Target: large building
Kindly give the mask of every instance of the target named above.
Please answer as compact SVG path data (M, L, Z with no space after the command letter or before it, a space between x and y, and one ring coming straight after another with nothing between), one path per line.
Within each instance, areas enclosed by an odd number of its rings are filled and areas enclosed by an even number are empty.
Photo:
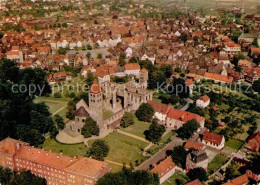
M4 167L9 168L16 171L29 170L34 174L47 180L48 185L91 185L95 184L97 180L103 176L108 172L110 172L110 168L108 168L107 163L84 157L70 157L62 154L58 154L50 151L46 151L42 149L32 147L27 143L16 140L10 138L6 138L0 142L0 165Z

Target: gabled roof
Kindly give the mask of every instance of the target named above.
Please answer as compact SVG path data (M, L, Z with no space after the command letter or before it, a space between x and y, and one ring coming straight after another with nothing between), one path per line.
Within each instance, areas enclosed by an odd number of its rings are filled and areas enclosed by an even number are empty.
M148 103L152 106L156 113L157 112L164 114L167 114L169 111L171 107L170 105L163 104L159 102L148 100L147 103Z
M94 80L94 81L89 91L90 93L97 94L102 92L100 87L97 81L98 80Z
M184 147L188 149L193 148L196 150L200 150L205 146L203 144L189 140L185 143L185 146Z
M248 183L249 181L247 174L243 174L245 175L242 175L234 179L223 184L221 185L243 185Z
M83 117L87 117L89 114L82 105L81 107L74 112L75 117L76 116Z
M211 99L206 95L203 96L199 98L199 99L203 101L203 102L207 102Z
M185 184L186 185L204 185L197 179L195 180Z
M125 70L140 70L140 65L137 63L129 63L125 64Z
M209 142L213 143L218 145L222 143L221 142L224 136L220 135L207 131L205 131L203 136L203 140Z
M151 172L152 173L156 174L157 173L161 179L164 175L165 175L172 169L176 166L174 162L172 160L171 156L168 157L161 162L152 169Z
M192 119L196 120L197 123L201 123L201 122L206 119L205 118L199 115L192 113L181 110L176 109L172 108L171 108L167 115L167 117L177 120L185 122L191 121Z

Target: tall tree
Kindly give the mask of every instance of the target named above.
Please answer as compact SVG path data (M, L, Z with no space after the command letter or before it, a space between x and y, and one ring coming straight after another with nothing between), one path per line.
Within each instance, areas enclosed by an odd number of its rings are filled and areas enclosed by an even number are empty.
M179 145L180 146L175 146L172 151L171 154L172 159L175 164L179 166L180 166L185 169L186 161L187 152L186 151L184 147Z
M186 123L181 127L177 130L178 137L182 138L183 139L189 139L193 134L199 127L199 125L194 119L190 121L189 121Z
M96 122L97 121L94 121L91 117L87 117L85 121L85 125L83 127L81 131L81 133L85 138L92 137L90 136L94 135L98 136L99 134L99 128Z
M154 110L152 106L150 104L146 103L142 103L138 109L135 114L138 119L138 120L142 121L151 122L154 115Z
M188 173L188 177L192 180L198 179L203 182L208 180L207 174L205 170L203 168L199 167L200 168L195 168L190 170Z
M104 158L108 155L109 151L109 147L105 141L103 140L96 140L91 146L89 150L87 152L87 156L90 157L91 157L98 160L104 160Z
M154 143L158 143L160 140L162 136L165 131L165 127L162 125L158 124L158 120L157 119L153 119L152 123L149 128L150 129L145 132L146 138L146 139Z

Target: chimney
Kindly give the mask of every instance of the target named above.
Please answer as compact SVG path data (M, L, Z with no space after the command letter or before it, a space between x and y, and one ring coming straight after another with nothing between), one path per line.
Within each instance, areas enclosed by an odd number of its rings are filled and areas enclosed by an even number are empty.
M18 142L16 145L16 149L19 150L20 150L20 144Z
M58 159L61 157L58 155L55 157Z

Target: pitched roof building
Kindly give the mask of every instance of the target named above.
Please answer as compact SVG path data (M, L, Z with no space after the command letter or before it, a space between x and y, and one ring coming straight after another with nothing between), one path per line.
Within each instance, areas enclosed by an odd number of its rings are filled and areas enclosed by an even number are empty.
M68 185L91 184L95 184L97 180L103 176L108 172L110 172L110 168L108 168L107 163L84 157L70 157L62 154L58 154L50 151L46 151L42 149L32 147L27 143L16 140L10 138L6 138L0 142L0 165L11 169L16 171L29 170L37 176L42 177L46 179L48 184L64 185L64 184Z
M206 130L204 133L202 140L202 143L209 146L214 147L212 148L220 149L224 148L225 143L225 139L224 136L210 132Z

